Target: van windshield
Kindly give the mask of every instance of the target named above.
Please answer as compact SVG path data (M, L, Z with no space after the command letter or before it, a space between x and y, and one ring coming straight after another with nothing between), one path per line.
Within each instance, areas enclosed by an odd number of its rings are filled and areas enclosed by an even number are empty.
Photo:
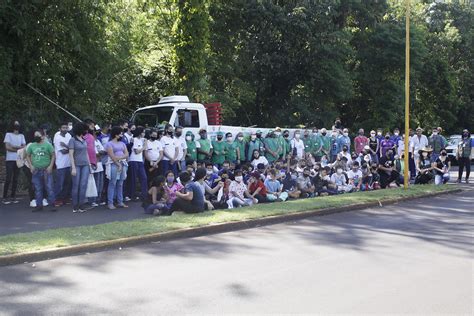
M137 126L152 127L156 127L161 124L169 122L174 109L174 107L170 106L162 106L154 108L139 110L134 114L134 122Z

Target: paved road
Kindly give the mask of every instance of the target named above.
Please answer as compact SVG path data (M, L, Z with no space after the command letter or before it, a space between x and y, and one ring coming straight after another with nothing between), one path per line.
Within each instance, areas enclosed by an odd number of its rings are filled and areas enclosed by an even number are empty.
M10 315L53 314L107 314L130 315L167 314L280 313L334 313L357 314L376 313L473 315L473 273L474 189L465 193L417 200L390 206L318 217L296 222L204 237L152 244L131 248L40 262L0 268L0 314Z
M119 209L111 211L104 207L95 208L83 214L73 213L70 205L61 207L54 213L46 211L39 213L32 213L29 207L25 196L19 204L5 206L0 204L0 236L9 234L45 230L54 228L69 227L100 224L116 221L126 221L134 219L145 218L151 216L144 214L139 202L128 203L130 207L129 209ZM454 179L457 179L457 167L455 167L451 173L452 182L449 184L454 184ZM462 184L462 187L470 188L474 188L474 182L469 185Z

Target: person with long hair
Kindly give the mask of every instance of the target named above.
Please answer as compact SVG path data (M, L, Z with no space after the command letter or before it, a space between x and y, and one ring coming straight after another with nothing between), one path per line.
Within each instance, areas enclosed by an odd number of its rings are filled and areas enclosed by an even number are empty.
M124 203L123 194L123 185L125 178L126 180L128 165L127 161L129 154L126 145L122 142L123 130L121 127L116 126L111 129L110 141L106 144L105 148L109 157L106 167L106 174L109 180L107 191L107 198L108 208L111 210L115 209L114 200L117 202L117 207L124 208L129 207Z
M91 172L91 166L88 153L88 145L84 137L88 132L88 126L80 121L73 128L74 137L70 139L68 146L71 165L72 185L72 192L71 192L73 211L74 213L78 212L80 213L85 212L86 208L83 206L86 202L86 193L89 176Z
M148 192L147 197L142 205L146 214L152 214L156 216L161 215L171 215L170 206L168 199L168 196L165 184L165 179L161 174L152 180L151 186Z
M424 147L418 151L418 155L419 159L417 161L416 166L418 173L415 179L415 184L427 184L431 182L434 178L433 173L433 167L431 162L431 158L432 148L428 147Z

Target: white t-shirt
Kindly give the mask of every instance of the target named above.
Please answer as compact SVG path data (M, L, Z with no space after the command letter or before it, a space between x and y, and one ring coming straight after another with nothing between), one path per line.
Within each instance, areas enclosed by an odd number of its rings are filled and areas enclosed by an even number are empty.
M66 133L63 137L60 132L57 132L54 136L53 142L55 151L56 158L55 163L57 169L61 169L69 167L71 167L71 163L69 153L65 154L61 153L60 149L61 150L64 149L68 149L68 147L61 146L61 143L63 143L67 146L69 142L72 137L69 133Z
M414 153L413 151L414 156L418 157L419 156L418 151L423 148L429 145L428 139L425 135L421 135L421 136L419 139L417 135L415 135L410 138L411 145L410 146L414 148Z
M268 160L263 156L261 156L257 159L252 160L251 164L254 168L255 170L257 167L257 165L261 163L265 165L266 167L268 164Z
M100 140L96 139L94 143L95 147L95 151L96 155L97 155L105 150ZM96 168L92 173L98 173L104 171L103 166L101 159L97 159Z
M180 161L184 159L184 150L187 149L187 145L186 143L185 136L182 135L182 136L178 138L174 138L175 142L175 144L179 149L177 160Z
M156 161L159 159L160 155L160 151L163 151L163 145L161 141L162 140L154 140L156 141L147 140L147 154L149 159L151 159L151 161Z
M175 155L175 148L177 147L176 140L176 139L169 136L163 136L161 139L161 141L163 145L164 154L167 154L168 156L173 158ZM164 155L163 160L167 160L169 161L170 159Z
M293 138L290 143L291 145L292 150L294 150L295 147L296 149L296 154L298 159L302 159L304 157L304 153L305 147L304 143L301 139L297 140L296 138Z
M135 153L135 149L140 150L141 150L144 148L146 139L144 138L134 138L133 140L133 144L129 159L129 161L134 162L143 162L143 152L141 152L138 154Z
M26 142L23 134L7 133L4 139L4 143L8 143L12 146L17 146L26 145ZM6 154L6 161L16 161L17 159L17 151L13 152L7 151Z
M357 172L354 172L351 168L351 170L347 172L348 179L350 180L354 180L354 183L358 183L362 178L362 174L361 170L357 170Z

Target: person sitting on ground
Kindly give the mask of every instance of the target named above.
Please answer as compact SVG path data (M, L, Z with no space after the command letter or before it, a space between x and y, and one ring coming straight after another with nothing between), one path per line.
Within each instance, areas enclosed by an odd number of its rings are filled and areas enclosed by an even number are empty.
M378 166L380 178L380 184L382 188L386 188L390 186L391 183L399 180L399 174L394 167L393 150L389 149L379 160L379 164Z
M445 184L449 181L450 177L450 176L449 172L451 167L451 163L449 159L447 157L447 153L446 149L442 149L440 153L440 155L432 165L433 168L435 172L435 183L436 185Z
M252 156L253 158L251 162L251 165L256 169L259 164L263 164L265 167L269 164L267 159L263 156L260 154L259 150L255 149L253 152Z
M332 182L335 183L337 190L338 193L347 193L351 191L353 187L352 185L348 184L347 180L347 176L344 173L342 168L336 168L336 173L332 174L331 179Z
M266 188L262 180L261 181L261 177L260 172L256 171L252 173L250 178L248 182L248 190L251 195L252 198L256 198L258 201L258 203L262 203L266 202L266 198L267 194Z
M175 178L174 173L172 170L168 170L165 175L165 183L164 187L166 191L168 198L167 198L170 204L173 204L176 198L176 192L180 191L183 189L183 185L177 182Z
M148 195L142 205L146 214L152 214L156 216L163 215L171 215L170 207L171 203L169 203L167 192L167 188L165 182L165 177L159 175L152 180L151 188L148 191ZM171 170L169 172L173 173Z
M266 179L264 183L265 186L267 190L267 201L271 202L278 201L278 202L285 201L288 197L288 193L283 191L283 185L276 179L277 175L277 173L275 169L270 169L269 174L270 178Z
M331 168L327 166L322 168L321 168L318 173L312 180L312 182L315 188L316 193L320 196L329 195L333 195L337 194L336 184L332 182L329 175L331 170Z
M202 189L200 185L195 182L199 181L203 181L206 175L206 169L202 168L199 168L196 170L195 181L191 181L191 175L187 172L181 172L179 176L181 184L184 185L183 191L176 192L176 199L173 203L171 209L172 212L177 211L182 211L186 213L198 213L204 211L204 194Z
M229 188L229 197L227 201L228 208L231 209L235 207L249 206L255 203L255 205L259 201L249 193L247 187L243 181L242 171L236 170L234 177L234 181L231 181Z
M416 166L418 173L418 174L415 179L415 184L426 184L431 183L434 177L433 172L433 166L432 168L430 153L431 155L432 149L433 148L427 147L423 147L419 152L419 158L417 162Z
M311 181L310 175L311 171L309 167L305 167L302 174L297 180L298 190L302 191L301 192L301 197L306 198L313 197L315 193L315 188Z
M362 172L359 168L359 162L357 161L353 161L351 170L347 173L347 176L349 180L349 185L353 186L353 191L360 191L360 190L362 183Z

